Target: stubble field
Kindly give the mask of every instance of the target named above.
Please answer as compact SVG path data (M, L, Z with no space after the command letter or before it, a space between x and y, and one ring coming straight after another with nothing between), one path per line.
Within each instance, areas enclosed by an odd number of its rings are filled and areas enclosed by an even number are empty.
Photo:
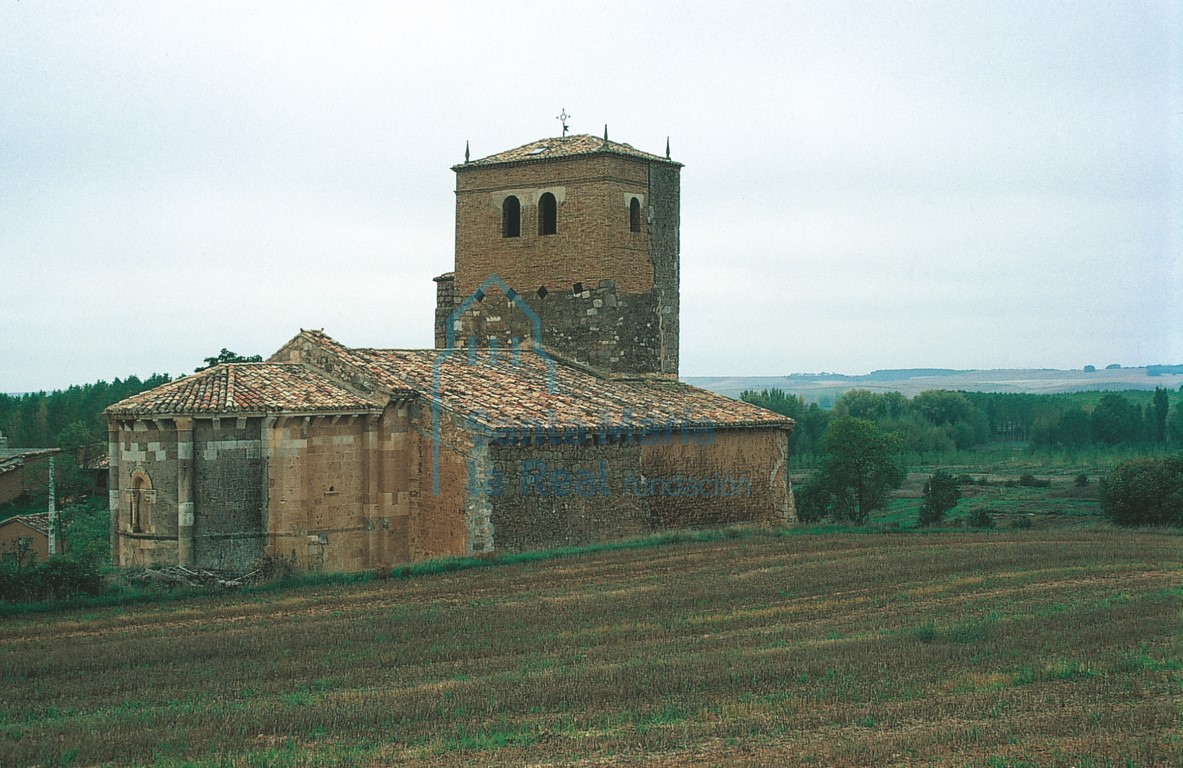
M746 531L724 538L435 575L6 618L0 625L0 765L186 764L201 765L825 765L1138 766L1183 764L1180 536L1097 528L932 534L791 535Z

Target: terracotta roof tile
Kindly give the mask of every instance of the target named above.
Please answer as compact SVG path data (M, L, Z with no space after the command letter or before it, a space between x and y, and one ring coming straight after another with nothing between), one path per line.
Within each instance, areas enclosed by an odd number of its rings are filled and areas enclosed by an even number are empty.
M12 523L21 523L41 534L48 536L49 530L49 517L48 513L36 513L24 515L16 516L0 522L0 525L6 525Z
M271 363L228 363L167 383L114 404L105 411L111 415L210 414L256 413L266 412L371 411L377 410L370 402L356 395L317 372L300 365Z
M329 379L350 371L382 397L423 397L484 427L578 427L586 430L625 425L643 425L724 428L748 426L790 427L793 421L765 409L672 380L626 380L602 378L531 351L500 351L494 358L488 350L415 350L347 348L321 331L301 331L303 336L325 352L326 373L295 363L229 363L166 384L113 405L106 412L113 415L166 414L225 414L238 412L373 411L378 407Z
M622 155L653 161L658 161L677 166L681 165L662 156L640 151L627 144L611 141L606 142L603 138L585 134L543 139L509 150L465 163L453 166L453 170L509 163L540 161L580 155L603 153Z
M352 349L352 360L369 370L380 385L392 389L412 389L439 402L449 410L489 427L505 426L556 425L596 428L624 423L685 424L715 427L760 426L790 426L793 421L765 409L671 380L607 380L548 359L531 351L515 356L503 350L494 361L487 350L479 350L471 359L466 351Z

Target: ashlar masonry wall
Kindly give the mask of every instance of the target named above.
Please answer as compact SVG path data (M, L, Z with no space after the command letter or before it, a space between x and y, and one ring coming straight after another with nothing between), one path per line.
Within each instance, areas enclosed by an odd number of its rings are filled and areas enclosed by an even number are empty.
M268 431L267 527L269 552L289 560L303 570L351 571L388 566L412 558L411 541L413 497L417 492L417 436L410 429L409 403L393 402L380 414L279 417Z
M178 468L182 463L178 453L177 432L173 419L133 420L112 421L109 430L111 453L109 500L111 515L113 561L125 566L146 567L178 563Z

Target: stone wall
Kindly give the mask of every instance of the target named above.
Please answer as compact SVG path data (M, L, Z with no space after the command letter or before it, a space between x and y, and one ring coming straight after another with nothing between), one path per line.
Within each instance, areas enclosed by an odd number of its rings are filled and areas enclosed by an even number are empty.
M579 545L646 534L653 528L645 498L627 494L626 479L640 471L641 448L635 445L607 444L502 446L495 443L489 446L490 460L481 490L487 494L492 506L493 540L497 551L539 550L562 546Z
M641 475L630 487L630 492L647 497L655 526L670 528L754 522L781 524L795 521L788 481L788 432L780 428L718 430L693 433L685 439L655 440L642 447Z
M115 483L109 488L112 525L117 540L112 550L117 563L124 566L142 567L178 563L178 465L177 433L172 419L155 420L125 420L114 423L115 452L112 463L117 470L112 472Z
M277 418L266 434L268 467L267 510L268 551L306 570L352 571L387 565L406 558L407 518L410 509L408 474L397 465L407 460L405 417L393 403L382 416L290 416Z
M193 563L196 567L245 571L261 556L266 540L263 523L264 487L266 477L260 432L262 418L256 417L201 420L195 421L193 433L194 452L193 481L194 504Z

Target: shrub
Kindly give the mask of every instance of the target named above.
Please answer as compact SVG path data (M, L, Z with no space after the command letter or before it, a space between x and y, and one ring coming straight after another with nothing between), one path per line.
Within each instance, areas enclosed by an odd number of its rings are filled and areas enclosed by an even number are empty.
M833 494L817 477L811 477L796 486L795 491L796 512L800 523L814 523L822 520L830 514L833 504Z
M17 602L43 600L65 600L80 594L97 595L102 592L102 578L94 560L73 558L69 556L53 556L40 563L21 563L8 558L0 566L0 600L7 602Z
M1024 487L1046 487L1050 485L1050 480L1044 479L1036 479L1033 474L1025 473L1018 479L1018 485Z
M942 522L944 514L956 505L960 497L960 490L957 478L943 470L938 470L924 483L923 494L924 502L919 515L919 525L923 527L938 525Z
M1102 511L1113 523L1124 526L1163 525L1183 526L1183 453L1161 459L1139 458L1121 463L1100 481L1100 494Z
M1089 483L1089 479L1087 475L1082 473L1077 475L1074 480L1074 485L1077 487L1086 487Z
M1014 518L1011 523L1011 527L1015 529L1030 529L1032 526L1032 520L1028 517L1022 517Z
M985 529L994 528L996 524L994 519L985 507L977 507L972 510L967 519L969 525L975 528L980 528Z

